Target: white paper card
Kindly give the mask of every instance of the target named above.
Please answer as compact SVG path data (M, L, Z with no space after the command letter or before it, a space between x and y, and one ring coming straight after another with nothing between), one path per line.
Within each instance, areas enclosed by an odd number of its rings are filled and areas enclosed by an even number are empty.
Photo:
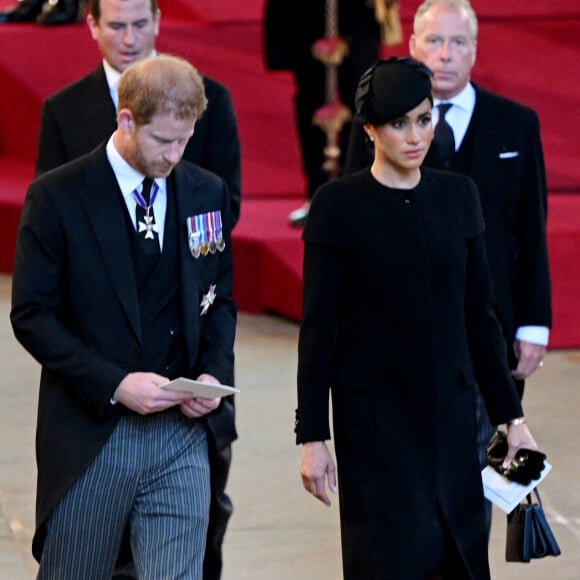
M482 477L484 492L484 496L490 501L507 513L512 512L538 484L545 478L552 468L551 464L545 461L545 467L541 473L540 478L531 482L527 485L523 485L509 480L497 472L490 466L486 466L482 471Z
M171 381L161 388L177 391L185 391L190 392L196 396L208 398L214 398L226 396L241 392L237 388L227 385L207 383L186 378L182 377Z

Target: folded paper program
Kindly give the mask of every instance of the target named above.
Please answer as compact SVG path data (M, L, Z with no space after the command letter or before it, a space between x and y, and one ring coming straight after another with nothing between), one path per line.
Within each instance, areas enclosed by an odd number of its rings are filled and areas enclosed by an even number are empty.
M506 513L512 512L540 483L550 472L552 468L551 464L546 461L545 466L539 478L525 485L512 481L501 475L494 469L488 465L481 472L485 498L494 504Z

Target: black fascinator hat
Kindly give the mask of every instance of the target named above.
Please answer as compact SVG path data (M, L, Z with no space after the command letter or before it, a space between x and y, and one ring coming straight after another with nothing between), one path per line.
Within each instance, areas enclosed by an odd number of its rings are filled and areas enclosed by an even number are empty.
M355 96L355 107L357 120L362 124L369 123L376 125L381 125L403 115L417 106L427 97L432 101L431 90L431 78L433 74L431 70L420 62L408 57L393 57L386 60L378 61L361 76Z

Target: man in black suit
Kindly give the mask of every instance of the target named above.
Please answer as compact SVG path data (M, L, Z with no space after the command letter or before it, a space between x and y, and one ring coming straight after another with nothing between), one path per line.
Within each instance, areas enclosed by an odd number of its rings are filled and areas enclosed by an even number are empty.
M290 70L294 76L296 91L294 98L294 107L303 171L306 182L306 201L302 206L291 212L288 218L291 225L303 226L309 209L310 201L317 188L329 179L329 173L323 166L325 159L326 134L313 123L313 116L318 108L325 104L326 90L326 78L325 67L313 54L313 44L325 36L327 14L325 0L267 0L265 4L264 37L264 50L266 66L271 70ZM365 2L358 0L340 0L337 4L338 32L348 46L348 51L338 70L338 91L342 102L354 111L354 96L359 77L378 57L380 45L379 25L376 20L372 2ZM343 125L340 135L340 165L344 162L351 124L349 120Z
M87 21L91 34L103 56L103 63L91 73L48 98L43 104L35 173L38 175L88 152L105 140L116 127L116 115L115 111L116 87L120 74L132 63L155 54L155 40L159 32L161 15L156 0L89 0ZM225 179L228 185L234 218L239 218L241 181L239 136L230 94L226 87L204 75L204 83L209 107L196 125L195 132L184 153L184 159L200 165Z
M469 175L476 183L481 200L486 227L485 239L496 302L497 314L502 326L514 380L521 397L524 380L540 366L546 350L551 322L551 298L546 233L547 194L544 163L537 114L529 108L486 91L470 82L470 74L476 58L477 34L477 18L468 0L426 0L417 10L409 46L411 55L426 64L434 73L432 84L434 125L441 121L440 116L451 126L453 137L450 152L445 152L442 145L437 146L437 125L434 141L424 162L426 166L447 169ZM351 136L346 171L350 172L371 163L361 127ZM484 462L484 447L493 431L485 414L480 421L479 448ZM439 104L450 104L444 116L439 113Z
M160 14L156 0L89 0L87 22L92 35L103 56L103 63L91 73L48 98L43 104L36 167L37 176L89 152L105 140L116 128L116 87L120 75L131 63L155 54L155 40L159 32ZM239 137L230 94L225 87L208 77L203 78L208 105L203 115L196 123L194 135L187 144L183 158L216 173L227 182L230 197L233 225L239 219L241 182ZM221 411L208 421L211 430L210 451L212 482L212 504L204 576L205 580L215 580L220 577L222 565L221 547L232 508L231 500L225 492L231 461L231 445L236 438L234 401L232 396L225 401ZM233 377L228 377L229 384L233 383Z
M130 522L132 553L139 578L200 578L209 511L209 469L205 417L220 405L220 398L204 398L163 388L170 380L182 376L214 384L228 380L232 372L236 312L231 297L232 271L227 186L222 179L193 164L179 162L186 144L207 103L200 74L187 62L171 56L142 60L125 71L119 82L118 128L111 137L92 152L36 179L29 187L21 215L15 256L11 320L16 337L41 365L36 448L38 468L36 527L32 551L40 563L39 578L110 578L126 528Z

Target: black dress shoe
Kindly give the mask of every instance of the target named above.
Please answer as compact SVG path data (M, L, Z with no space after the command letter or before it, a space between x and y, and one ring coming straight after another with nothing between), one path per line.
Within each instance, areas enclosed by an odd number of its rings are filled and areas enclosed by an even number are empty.
M59 25L79 22L82 20L84 8L84 1L80 0L47 0L44 4L40 13L37 18L37 22L42 25Z
M17 5L12 8L0 12L0 23L19 23L34 22L39 14L41 12L44 0L20 0Z

